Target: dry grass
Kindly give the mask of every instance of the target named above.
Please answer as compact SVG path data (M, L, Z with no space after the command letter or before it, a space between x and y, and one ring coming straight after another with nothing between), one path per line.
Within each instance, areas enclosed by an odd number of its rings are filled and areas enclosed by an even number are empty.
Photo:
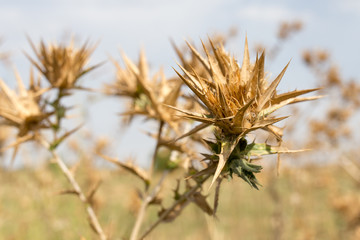
M210 231L217 231L218 239L236 239L240 234L248 239L273 239L276 233L276 221L282 221L281 239L349 239L353 230L347 227L347 215L343 215L337 211L340 200L350 193L357 191L357 187L349 176L343 171L339 171L335 165L322 169L312 166L300 169L283 169L282 175L274 180L274 187L279 196L280 207L272 199L269 185L265 184L261 191L254 191L248 186L236 180L231 182L224 181L221 190L220 203L217 215L219 219ZM0 195L1 206L0 239L74 239L95 239L88 226L80 201L71 196L61 196L56 193L66 188L67 183L53 163L36 170L2 171L0 178L3 184ZM136 213L129 213L128 209L136 207L134 201L137 197L133 193L134 177L123 172L104 170L97 170L103 180L102 186L96 196L98 204L97 211L106 231L111 239L119 239L118 236L130 236L130 229L135 219ZM169 223L161 225L148 239L168 239L175 236L179 239L211 239L213 232L209 232L208 226L213 220L206 217L202 211L192 203L173 224ZM259 177L261 182L265 182L274 177L274 170L268 169ZM144 224L146 228L155 219L157 207L152 207L149 213L149 217ZM86 186L87 172L82 172L78 174L80 183ZM171 180L180 174L175 172L170 176ZM166 188L173 188L172 184L168 184L163 191L166 192ZM169 204L172 199L166 199ZM280 217L275 214L280 211ZM333 207L334 200L337 206ZM316 178L312 177L316 172Z

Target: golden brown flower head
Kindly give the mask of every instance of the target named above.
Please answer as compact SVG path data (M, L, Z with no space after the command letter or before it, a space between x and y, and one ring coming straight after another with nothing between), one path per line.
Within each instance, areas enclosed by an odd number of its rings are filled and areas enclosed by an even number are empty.
M94 51L95 47L89 47L86 42L80 49L75 48L72 43L68 46L64 46L53 44L46 46L43 41L40 43L40 47L37 49L33 43L29 40L30 43L37 57L37 61L28 56L33 65L41 72L51 85L54 88L65 89L69 89L77 87L76 84L79 78L88 72L92 70L98 66L86 67L86 65L92 52Z
M246 38L243 62L241 67L232 56L225 51L222 44L215 46L210 39L211 53L203 43L203 48L206 54L206 59L193 47L188 43L189 48L202 64L209 77L200 76L194 68L188 70L180 65L184 75L176 71L178 75L197 97L206 111L205 115L174 108L183 113L185 117L202 123L183 136L192 134L208 126L213 125L217 127L214 132L217 142L206 141L214 154L205 156L210 162L209 166L195 175L199 176L205 173L215 173L210 187L223 171L230 176L234 173L249 183L252 187L257 188L258 183L254 173L261 172L261 166L254 165L245 156L257 155L254 150L262 152L260 155L280 153L280 150L266 144L247 144L246 135L250 132L258 129L262 129L274 135L280 142L282 137L282 130L273 125L287 117L276 118L270 115L274 112L285 105L319 98L318 96L314 97L301 98L298 96L317 90L313 89L296 91L281 94L277 94L276 89L288 66L287 64L279 75L269 84L264 69L265 56L263 52L260 57L256 57L255 63L251 64L249 55L248 44Z
M10 132L7 126L1 125L0 124L0 157L2 156L3 152L4 151L1 151L2 148L6 145L6 141L10 138Z
M17 94L12 90L0 79L0 117L4 119L3 124L16 127L19 131L18 134L20 137L26 135L30 131L39 129L47 127L43 120L49 116L49 114L43 112L43 108L39 102L39 96L47 90L45 89L36 90L40 87L35 85L32 80L33 78L30 79L31 83L30 89L28 91L17 74L19 94Z
M251 65L249 54L248 45L246 40L243 62L241 68L234 57L233 57L225 51L222 45L215 47L211 41L212 54L203 44L207 59L203 58L197 50L189 44L190 49L197 57L210 77L206 78L199 76L195 70L189 71L180 66L184 73L184 76L177 72L180 77L184 82L196 95L204 105L208 113L201 115L180 110L185 113L185 117L202 122L206 124L212 124L218 126L222 131L225 136L238 135L244 136L249 132L257 129L261 129L273 133L279 138L282 137L277 134L273 124L287 117L275 118L269 115L281 107L292 103L315 99L319 97L297 98L300 95L317 90L313 89L290 92L278 95L276 89L286 70L288 64L270 85L268 84L266 75L264 69L264 63L265 57L264 53L257 57L255 63Z
M144 53L142 50L138 64L133 63L124 53L122 56L125 64L125 68L122 68L115 60L114 63L117 69L116 78L115 82L105 86L105 93L111 95L122 96L129 97L132 101L128 111L123 114L132 116L137 114L146 116L153 119L158 119L167 123L174 128L177 128L175 122L176 118L173 117L173 110L166 107L165 104L168 105L175 106L180 93L180 89L182 84L182 81L178 79L166 79L166 78L162 70L158 71L153 77L149 77L149 67Z
M199 76L206 78L210 77L208 71L205 69L197 56L197 54L190 50L186 44L183 46L177 46L174 41L170 41L174 49L182 67L188 71L194 70L197 74ZM226 42L230 37L222 35L216 34L210 39L212 39L212 43L217 44L226 44ZM206 48L211 47L210 44L209 44L204 43Z

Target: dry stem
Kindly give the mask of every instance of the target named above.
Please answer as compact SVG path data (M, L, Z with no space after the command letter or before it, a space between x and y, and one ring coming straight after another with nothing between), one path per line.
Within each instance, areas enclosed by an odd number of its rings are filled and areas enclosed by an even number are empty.
M133 228L131 235L130 240L136 240L139 233L140 228L144 218L147 207L152 200L156 197L159 192L161 188L161 186L165 178L168 173L168 171L165 171L162 176L160 180L151 193L146 196L145 197L143 201L137 217L136 222Z
M358 183L360 183L360 170L358 166L346 156L342 156L341 159L340 164L347 173Z
M58 155L55 150L50 150L50 144L44 139L40 137L38 140L45 148L49 150L56 161L56 162L74 189L77 194L79 198L84 204L86 208L86 211L88 215L90 224L99 236L101 240L107 240L107 237L104 232L98 220L94 210L90 204L89 203L80 186L77 182L73 175L62 159Z
M155 187L153 191L149 194L148 191L148 187L145 189L146 193L139 211L134 227L133 227L131 235L130 240L136 240L140 230L141 225L143 221L147 207L151 201L155 198L159 191L160 191L161 185L164 179L168 172L169 171L164 171L162 177L159 182ZM160 146L161 135L163 129L164 123L165 122L161 121L159 123L159 127L158 132L157 141L153 155L151 164L149 172L149 176L153 178L153 174L156 162L156 158L158 150Z
M156 162L156 158L158 150L161 144L161 137L164 124L164 121L161 120L159 123L158 135L157 136L157 141L153 155L151 164L150 169L149 176L152 177L152 173L153 174Z
M172 206L165 211L159 216L158 220L151 225L139 239L143 239L155 229L171 211L173 211L177 205L186 199L197 191L202 185L210 176L211 175L208 175L205 177L193 187L183 195L175 202L174 202Z

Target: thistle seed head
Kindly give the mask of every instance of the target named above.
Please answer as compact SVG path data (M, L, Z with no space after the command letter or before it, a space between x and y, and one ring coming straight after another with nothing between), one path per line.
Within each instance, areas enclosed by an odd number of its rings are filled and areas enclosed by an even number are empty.
M30 81L31 83L29 89L26 89L21 79L17 73L18 87L18 94L12 90L0 79L0 117L4 120L3 124L15 127L19 130L18 134L20 137L26 135L30 131L36 130L42 128L46 128L47 126L43 120L49 117L52 113L45 113L44 108L40 100L40 96L48 89L41 89L39 85L35 85L31 77Z
M286 118L286 117L276 118L270 115L278 109L288 104L319 98L317 97L297 98L301 95L318 89L313 89L298 91L294 91L282 94L278 94L276 89L288 66L288 63L278 76L269 84L264 68L265 66L265 53L263 52L259 57L257 56L254 63L250 63L249 53L247 39L245 42L245 50L242 65L240 66L234 57L225 51L223 45L219 44L215 46L210 39L211 50L207 48L202 44L207 57L203 57L192 45L188 44L189 48L202 64L203 67L210 77L206 78L195 70L188 71L183 66L179 65L185 75L176 72L182 80L193 92L203 104L207 114L201 114L182 111L184 113L184 117L205 123L212 124L220 128L225 136L244 135L259 128L274 134L279 138L282 138L274 129L274 124Z
M99 66L99 65L88 67L86 67L90 57L96 46L89 46L87 42L80 48L75 48L73 42L68 46L53 44L46 46L44 42L41 42L38 48L28 39L37 58L36 60L27 55L32 64L41 72L53 88L64 89L70 89L78 87L76 85L79 78L88 72Z

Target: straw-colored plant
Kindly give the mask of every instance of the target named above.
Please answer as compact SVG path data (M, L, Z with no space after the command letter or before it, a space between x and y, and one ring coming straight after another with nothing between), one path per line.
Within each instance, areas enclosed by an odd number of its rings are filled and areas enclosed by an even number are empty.
M122 115L130 117L141 116L158 124L158 131L148 133L156 142L149 169L144 169L131 162L124 162L97 151L98 155L132 174L144 183L144 189L138 189L137 201L141 202L131 233L130 240L144 239L161 223L170 222L177 218L189 204L193 203L206 214L215 216L219 204L220 186L223 178L236 175L245 181L252 187L258 189L260 185L254 174L261 172L262 167L253 162L263 155L295 152L281 146L283 132L276 124L286 118L273 116L275 111L289 104L318 99L319 97L300 97L319 89L298 90L281 94L277 92L277 87L284 75L288 64L271 83L265 69L265 54L256 57L255 62L251 63L247 40L246 40L242 65L239 65L235 57L226 52L221 40L218 39L203 45L205 56L191 44L187 43L187 50L182 50L174 45L181 62L179 66L183 74L176 70L177 76L168 79L161 70L149 77L149 67L143 50L137 65L123 53L125 67L113 60L117 72L115 82L105 85L104 94L129 98L130 105ZM18 76L19 94L15 93L0 79L0 110L1 124L15 127L18 131L17 140L8 147L17 147L25 141L33 140L46 148L71 184L71 188L61 192L76 195L84 205L92 227L100 239L107 239L108 235L103 229L94 211L93 198L98 186L87 195L76 180L74 171L70 170L57 153L58 146L80 127L67 131L62 124L72 106L65 105L63 99L71 94L77 89L87 89L79 84L79 78L99 65L90 67L86 65L94 48L86 44L79 48L75 48L73 43L67 46L53 44L48 46L41 42L39 48L30 42L37 58L28 57L33 65L40 73L42 78L35 82L32 74L30 78L30 86L27 90ZM273 146L263 142L248 143L250 133L257 136L256 130L262 130L276 138L278 144ZM173 191L162 193L163 187L170 173L176 170L182 173L184 177L179 178ZM147 210L152 206L156 206L158 210L158 217L146 230L142 229ZM216 184L213 206L207 201L208 192L212 184ZM210 152L199 154L197 145L206 146ZM49 87L44 89L39 84L45 78ZM187 86L192 92L182 89L183 84ZM52 132L52 139L46 132ZM173 201L163 201L167 197Z
M21 143L32 140L44 146L52 155L54 159L73 188L63 192L77 195L84 205L88 215L91 226L101 239L107 239L107 238L96 216L92 206L91 196L86 196L80 186L77 182L73 173L67 166L57 153L56 149L65 139L80 127L77 127L70 131L63 131L61 124L62 120L67 116L67 111L70 107L63 106L62 99L70 94L70 90L82 88L76 84L80 77L97 66L85 68L90 55L94 49L88 47L86 43L79 49L74 48L73 43L69 46L59 46L55 44L47 46L41 41L39 51L31 41L30 42L38 59L38 63L30 57L29 58L33 65L40 71L43 76L50 84L50 88L41 88L40 84L40 80L35 82L33 74L30 75L30 86L27 90L16 71L16 75L18 82L19 93L17 94L12 90L0 79L0 110L1 124L14 127L18 130L17 139L15 142L2 149L2 151L11 147L15 147L15 153ZM47 140L47 135L41 130L50 129L53 131L53 140ZM57 92L55 99L43 95L49 91L53 91Z
M214 172L214 177L211 184L217 179L223 170L231 175L234 173L256 188L258 184L254 174L260 171L261 167L251 163L251 156L288 152L288 150L264 144L247 144L245 137L251 132L260 129L273 134L280 143L282 139L282 130L274 125L274 124L288 117L275 117L271 114L285 105L316 99L320 97L298 97L304 94L312 92L319 89L297 90L287 93L277 94L276 89L288 66L287 64L280 74L269 84L264 68L265 64L265 57L264 53L251 64L249 54L248 45L246 40L242 67L237 63L236 59L226 52L222 45L215 47L210 40L212 53L203 45L207 58L202 57L200 53L188 43L189 47L202 64L211 78L204 78L198 75L196 71L189 71L179 65L186 76L176 73L194 93L203 104L204 112L200 114L177 109L186 118L201 122L201 128L212 125L216 126L214 133L216 142L206 141L214 154L206 157L211 162L208 168L202 171L205 173Z
M46 46L44 42L40 42L40 47L38 48L29 40L32 48L37 57L37 61L28 55L27 55L32 64L40 71L53 88L64 89L68 89L81 88L75 84L83 75L96 68L98 65L87 67L86 66L90 56L95 49L95 45L90 47L86 42L80 49L76 49L73 42L68 46L53 44Z
M44 120L49 117L51 113L44 112L44 105L39 100L41 96L47 89L39 89L39 86L36 86L33 80L33 77L30 78L30 88L27 90L22 81L18 75L18 83L19 93L17 94L6 85L3 80L0 79L0 115L3 119L3 124L14 127L18 129L18 136L23 137L31 131L35 131L43 128L47 128L48 126Z
M152 232L160 223L172 221L181 214L182 210L192 202L209 215L215 215L218 204L219 188L223 177L230 177L234 174L240 177L253 187L258 189L259 183L254 174L260 172L262 167L253 163L254 159L263 155L295 152L280 146L282 139L282 130L274 124L288 117L276 117L272 114L280 108L289 104L317 99L320 97L301 97L301 95L312 92L319 89L299 90L286 93L278 94L276 89L286 70L287 66L282 71L269 85L265 68L265 53L258 57L253 64L250 60L247 39L245 45L245 49L242 66L237 63L236 59L226 52L220 41L214 42L210 40L207 47L203 42L203 47L206 57L188 43L189 52L182 52L174 45L182 65L178 65L185 74L176 71L178 79L161 77L159 82L156 74L154 78L148 78L148 69L144 54L141 53L139 64L134 64L124 54L125 69L118 63L114 61L117 71L117 77L114 83L106 86L105 93L124 97L131 99L131 108L124 114L133 116L142 115L149 119L159 122L159 128L157 134L151 134L157 141L149 171L140 168L131 163L123 163L113 158L101 155L105 159L132 173L145 183L145 189L141 195L142 202L130 239L138 239L145 213L150 205L160 205L159 218L139 237L142 239ZM173 203L167 207L163 205L159 192L169 170L183 166L186 178L178 180L177 186L174 192ZM179 153L183 155L176 162L187 162L187 164L175 164L162 170L163 175L160 181L154 182L153 170L157 164L160 147L165 147L172 153ZM265 143L248 143L246 139L250 133L260 129L276 137L279 146L272 146ZM214 205L210 207L202 188L210 177L213 178L210 186L216 182ZM212 154L203 153L204 159L199 158L191 147L195 143L199 143L209 148ZM199 131L211 126L214 136L214 140L209 140ZM180 90L179 79L194 93L191 97ZM201 122L191 130L187 130L193 121ZM170 110L182 113L176 118ZM169 154L168 162L172 162L173 154ZM185 186L184 191L179 187L183 182ZM191 136L184 141L179 139ZM170 87L174 82L176 87ZM172 101L166 101L170 96Z
M173 79L167 80L162 70L158 71L153 77L149 77L149 68L144 51L141 51L139 62L137 65L130 60L124 53L123 57L126 67L124 70L117 61L113 61L117 70L116 75L116 81L111 84L105 85L105 94L131 98L131 102L126 112L122 113L123 116L129 116L131 118L136 115L143 115L150 119L154 119L160 122L166 122L174 129L178 129L177 123L173 113L174 111L163 105L175 105L180 93L180 88L182 84L179 79Z

